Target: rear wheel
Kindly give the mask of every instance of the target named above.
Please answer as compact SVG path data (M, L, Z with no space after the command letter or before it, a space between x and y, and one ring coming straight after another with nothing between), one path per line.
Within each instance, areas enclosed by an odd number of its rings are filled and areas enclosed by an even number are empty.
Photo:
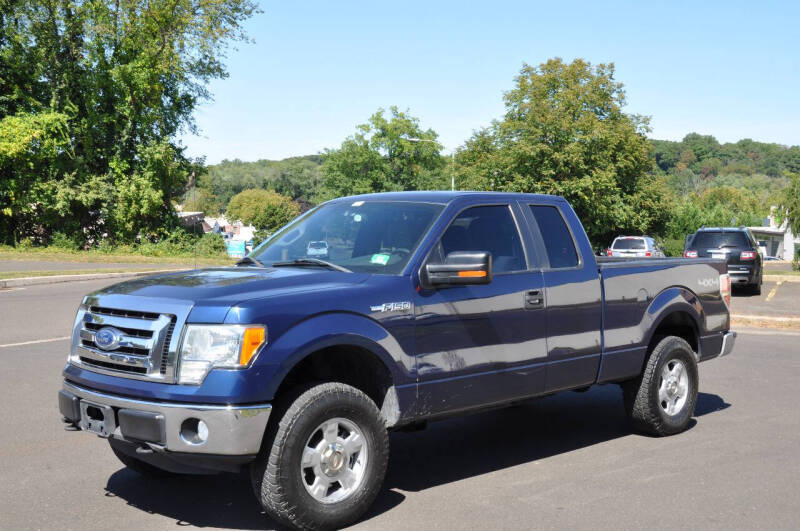
M623 385L623 393L627 413L635 429L647 433L659 436L670 435L682 432L688 427L696 405L699 380L695 355L688 343L680 337L668 336L659 341L653 350L640 377Z
M757 295L761 295L761 291L763 278L763 275L759 275L758 281L754 284L750 286L750 290L751 294Z
M250 471L255 493L268 515L277 521L296 528L333 529L352 524L368 510L381 488L388 460L388 435L379 411L374 402L361 391L342 383L327 383L312 387L290 399L278 424L269 432L267 444Z

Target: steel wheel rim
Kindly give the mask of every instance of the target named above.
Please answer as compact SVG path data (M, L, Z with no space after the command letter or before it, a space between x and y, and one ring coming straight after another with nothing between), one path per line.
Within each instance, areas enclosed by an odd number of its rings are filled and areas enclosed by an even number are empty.
M675 416L681 413L688 399L690 388L689 377L684 363L677 359L673 359L666 362L662 368L658 392L659 405L664 413L670 416Z
M322 422L310 435L303 449L300 467L301 480L308 493L316 500L322 503L337 503L349 497L360 487L364 479L369 456L366 438L358 425L347 419L337 417Z

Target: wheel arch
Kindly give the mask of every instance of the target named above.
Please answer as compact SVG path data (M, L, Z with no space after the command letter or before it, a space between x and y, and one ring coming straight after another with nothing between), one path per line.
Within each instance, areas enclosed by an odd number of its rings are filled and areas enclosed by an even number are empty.
M277 399L289 390L298 386L315 382L334 381L351 385L368 395L377 405L389 426L398 423L402 409L407 409L410 405L402 392L398 395L397 385L410 382L413 366L413 357L407 356L395 338L376 322L367 318L351 314L327 314L304 321L282 335L273 347L265 354L281 360L267 386L267 395L273 400Z
M703 308L699 297L689 289L682 287L671 287L664 290L656 296L648 307L647 313L651 318L651 323L649 331L646 337L647 357L661 338L670 335L680 337L688 342L698 359L700 355L700 338L703 320Z

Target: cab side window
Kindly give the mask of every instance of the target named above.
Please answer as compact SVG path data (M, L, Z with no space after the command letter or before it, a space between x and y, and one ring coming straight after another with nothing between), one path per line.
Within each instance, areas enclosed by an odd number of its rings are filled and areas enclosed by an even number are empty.
M551 269L576 267L579 262L573 239L565 222L557 208L552 206L529 205L537 223L544 242Z
M523 270L527 269L520 236L510 210L509 206L477 206L466 209L456 217L442 236L437 246L430 255L429 263L442 263L448 254L458 251L486 251L492 254L492 269L495 274Z

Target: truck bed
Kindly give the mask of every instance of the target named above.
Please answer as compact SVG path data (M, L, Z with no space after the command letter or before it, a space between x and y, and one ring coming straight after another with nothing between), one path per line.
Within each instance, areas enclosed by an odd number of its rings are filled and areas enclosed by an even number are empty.
M653 258L624 258L596 257L603 291L603 349L609 359L630 357L637 359L643 355L648 345L649 335L656 324L654 320L666 306L672 305L695 309L694 315L687 315L684 323L676 323L681 326L691 326L701 333L697 345L693 345L702 360L704 348L708 352L719 352L723 332L730 328L727 308L719 293L719 276L727 271L725 261L717 259Z

